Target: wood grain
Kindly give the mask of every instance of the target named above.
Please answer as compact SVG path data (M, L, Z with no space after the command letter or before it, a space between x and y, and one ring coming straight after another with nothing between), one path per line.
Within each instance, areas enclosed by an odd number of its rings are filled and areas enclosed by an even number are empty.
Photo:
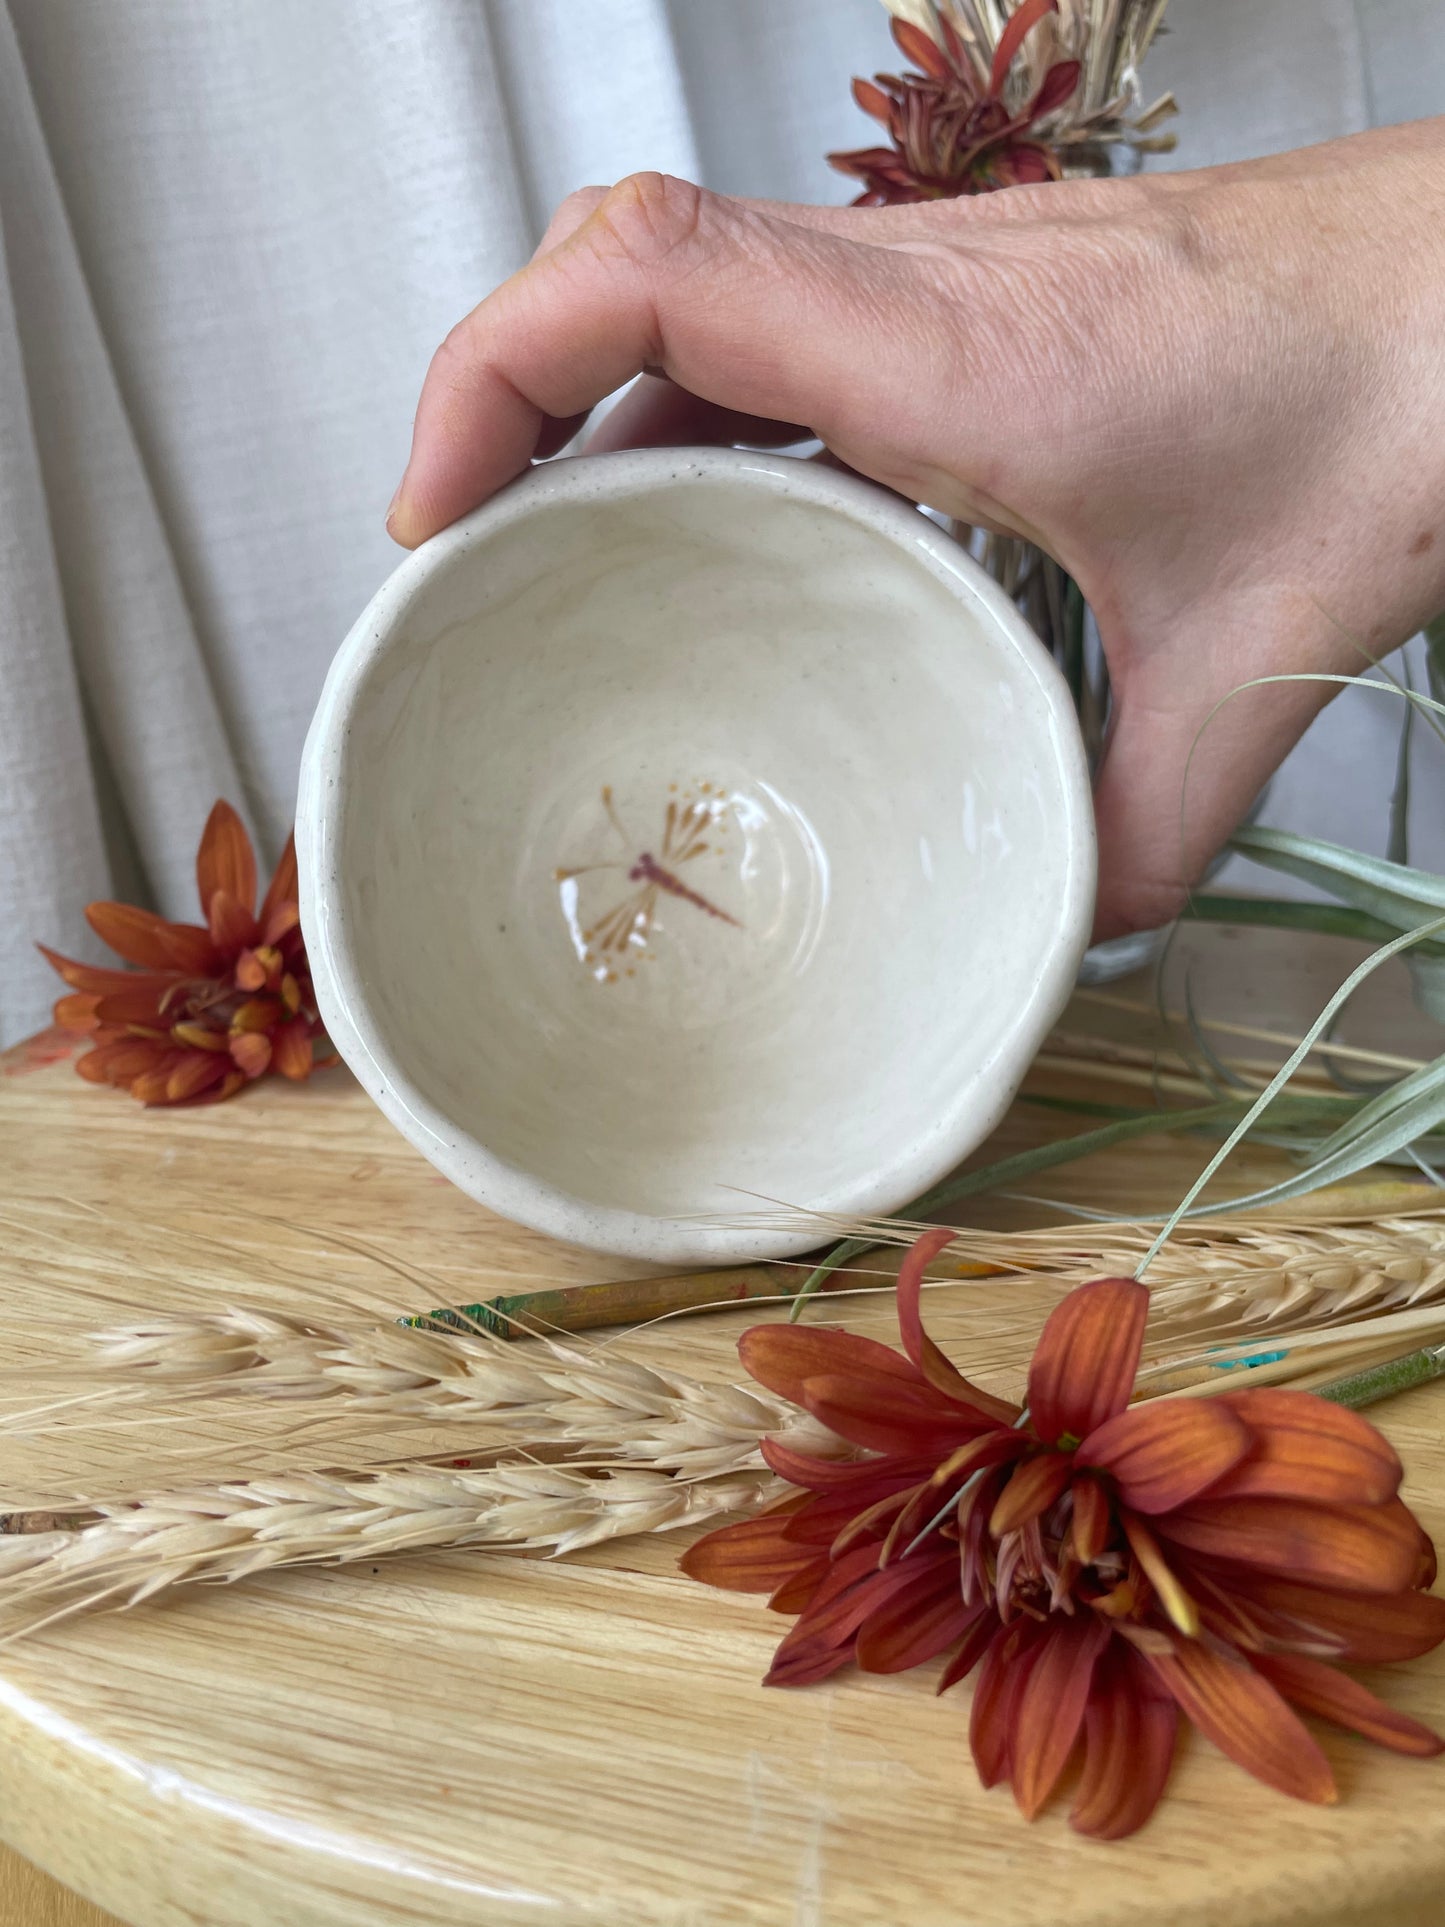
M1100 1927L1129 1916L1196 1927L1436 1923L1445 1911L1445 1772L1326 1735L1343 1796L1335 1809L1302 1808L1262 1789L1197 1740L1183 1748L1166 1808L1139 1838L1115 1847L1082 1843L1055 1811L1026 1828L1004 1794L980 1792L967 1755L967 1687L937 1701L924 1677L839 1679L794 1695L757 1687L780 1624L755 1600L708 1593L676 1575L677 1539L611 1544L567 1563L448 1553L353 1569L276 1574L233 1591L198 1589L156 1608L62 1625L0 1653L0 1832L12 1847L135 1927L396 1927L396 1923L656 1927ZM133 1313L240 1300L393 1316L420 1306L626 1270L492 1220L419 1162L341 1072L299 1090L270 1083L216 1110L150 1114L79 1081L53 1037L10 1054L0 1081L0 1313L12 1365L66 1355L86 1329ZM268 1411L204 1424L183 1407L154 1426L82 1425L5 1442L0 1509L64 1487L132 1492L201 1463L208 1474L285 1463L366 1462L438 1444L435 1433L341 1421L298 1441ZM1348 947L1213 930L1189 933L1197 1001L1206 1011L1287 1028L1311 1014L1352 956ZM988 1383L1012 1389L1053 1291L1039 1283L984 1283L935 1296L938 1337ZM1200 1142L1159 1140L1047 1174L1047 1195L1132 1210L1165 1206L1207 1153ZM1408 1466L1407 1494L1438 1539L1445 1530L1445 1385L1399 1398L1378 1413ZM730 1377L748 1309L679 1321L618 1343L695 1371ZM102 1927L106 1919L10 1857L0 1859L1 1920L31 1927ZM1383 1050L1420 1047L1399 974L1352 1008L1350 1036ZM1445 1722L1445 1656L1370 1679L1422 1718ZM989 1155L1077 1124L1021 1103ZM823 1306L816 1315L888 1337L888 1307L858 1299ZM1082 1005L1066 1021L1138 1041L1143 1020ZM1285 1167L1279 1153L1256 1149L1236 1163L1226 1188L1242 1189ZM1042 1082L1119 1100L1108 1081L1053 1068ZM1041 1207L989 1199L971 1217L998 1223Z

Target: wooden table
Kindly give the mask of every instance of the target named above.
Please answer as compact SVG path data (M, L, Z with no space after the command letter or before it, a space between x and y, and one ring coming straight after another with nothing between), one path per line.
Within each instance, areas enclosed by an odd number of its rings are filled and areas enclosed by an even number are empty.
M1162 1813L1136 1840L1105 1847L1073 1837L1058 1810L1027 1828L1004 1793L979 1791L967 1753L967 1687L936 1701L923 1677L839 1679L797 1694L757 1686L780 1625L756 1600L707 1592L676 1575L677 1538L616 1543L562 1564L462 1553L272 1576L233 1591L199 1589L133 1615L75 1621L0 1651L0 1833L16 1851L135 1927L397 1927L397 1923L552 1923L561 1927L1102 1927L1131 1917L1183 1927L1437 1923L1445 1914L1445 1771L1326 1735L1343 1798L1333 1810L1299 1806L1260 1788L1196 1738L1184 1745ZM339 1071L298 1090L272 1082L218 1109L150 1115L79 1080L53 1037L10 1052L0 1084L0 1277L11 1360L55 1356L86 1330L142 1312L232 1301L396 1313L509 1288L508 1281L596 1278L622 1269L494 1221L429 1171ZM66 1478L123 1492L176 1477L202 1452L212 1477L283 1463L354 1462L436 1442L347 1420L303 1451L278 1445L273 1422L240 1415L195 1437L195 1421L5 1441L0 1507L29 1503ZM1215 930L1192 933L1196 999L1206 1011L1276 1025L1303 1022L1342 973L1348 948ZM950 1296L932 1320L941 1340L987 1383L1012 1390L1052 1292L1017 1282ZM1206 1153L1197 1142L1163 1140L1047 1174L1048 1195L1137 1210L1167 1204ZM1407 1495L1439 1539L1445 1531L1445 1384L1396 1399L1377 1413L1408 1466ZM103 1916L12 1856L0 1861L0 1924L95 1927ZM679 1321L634 1343L640 1354L727 1376L744 1313ZM1371 985L1350 1035L1392 1050L1420 1042L1398 977ZM1395 1704L1445 1723L1445 1652L1378 1681ZM1017 1106L995 1150L1062 1128L1058 1116ZM1256 1150L1233 1169L1236 1188L1281 1168L1278 1153ZM848 1302L849 1325L890 1336L888 1307ZM1096 1004L1071 1014L1066 1031L1110 1016ZM993 1200L972 1215L993 1222L1020 1207Z

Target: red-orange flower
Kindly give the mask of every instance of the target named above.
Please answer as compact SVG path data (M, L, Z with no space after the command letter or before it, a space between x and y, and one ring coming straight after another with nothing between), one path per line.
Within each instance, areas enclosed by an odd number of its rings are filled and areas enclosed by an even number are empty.
M1023 0L999 36L986 92L967 49L944 12L940 12L941 45L914 24L896 18L891 25L896 44L918 70L853 82L857 104L887 129L892 145L828 155L831 166L866 183L854 205L879 206L955 197L1059 178L1059 164L1049 145L1028 135L1038 122L1062 106L1076 90L1081 70L1077 60L1060 61L1048 69L1033 98L1012 112L1002 99L1011 65L1026 36L1045 15L1057 10L1057 0Z
M93 902L85 912L94 931L135 970L92 967L38 947L72 990L54 1006L56 1023L94 1037L96 1046L76 1061L82 1077L126 1088L141 1102L152 1105L221 1100L270 1070L299 1081L318 1065L314 1043L321 1033L299 921L294 839L289 842L258 910L256 861L250 839L233 807L218 800L207 822L197 856L197 883L204 925L169 922L151 911L115 902Z
M1298 1713L1316 1714L1406 1754L1435 1755L1445 1741L1382 1702L1331 1662L1415 1658L1445 1639L1445 1601L1424 1591L1435 1579L1435 1549L1397 1493L1402 1468L1392 1448L1362 1416L1303 1392L1265 1388L1128 1405L1142 1345L1149 1293L1137 1280L1106 1278L1074 1289L1048 1318L1032 1361L1023 1412L971 1386L922 1331L921 1276L950 1233L920 1239L900 1272L897 1309L905 1355L845 1331L775 1324L748 1330L739 1350L754 1379L802 1406L868 1457L829 1463L766 1441L766 1461L802 1492L781 1508L705 1536L684 1555L683 1570L707 1583L769 1594L773 1609L799 1616L775 1653L768 1684L805 1685L854 1662L865 1672L898 1672L949 1652L939 1692L976 1670L970 1742L985 1787L1007 1781L1027 1818L1039 1812L1076 1756L1083 1760L1070 1820L1079 1831L1107 1839L1125 1836L1147 1820L1165 1787L1181 1712L1234 1761L1281 1792L1324 1803L1336 1797L1329 1765Z

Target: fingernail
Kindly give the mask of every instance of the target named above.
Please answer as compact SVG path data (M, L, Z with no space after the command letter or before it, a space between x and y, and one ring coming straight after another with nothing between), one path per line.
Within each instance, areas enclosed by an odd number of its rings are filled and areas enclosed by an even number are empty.
M404 492L406 484L405 474L398 485L388 506L385 517L385 525L389 533L394 533L392 525Z

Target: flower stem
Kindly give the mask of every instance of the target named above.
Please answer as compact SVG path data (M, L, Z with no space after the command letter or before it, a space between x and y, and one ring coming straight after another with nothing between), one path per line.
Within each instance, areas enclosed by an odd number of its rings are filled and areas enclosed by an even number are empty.
M1445 1344L1416 1350L1317 1388L1316 1395L1351 1409L1358 1409L1400 1392L1445 1376Z

